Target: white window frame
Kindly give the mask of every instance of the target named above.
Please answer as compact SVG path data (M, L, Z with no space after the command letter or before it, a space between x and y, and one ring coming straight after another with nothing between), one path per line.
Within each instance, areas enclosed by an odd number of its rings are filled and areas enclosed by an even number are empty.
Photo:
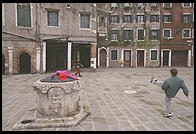
M182 7L185 8L191 8L192 6L191 2L189 7L185 6L184 7L184 3L182 3Z
M184 15L192 15L192 13L183 13L183 23L192 23L190 22L184 22ZM193 15L193 21L194 19L194 13ZM191 19L191 21L192 21L192 20Z
M158 19L159 22L149 22L152 23L160 23L160 18L160 16L161 18L160 13L155 14L154 12L154 14L150 14L150 16L153 15L159 15L159 21ZM150 21L150 19L148 20Z
M116 6L112 6L113 3L111 3L111 7L118 7L118 4L116 3L115 2Z
M138 28L137 31L137 41L145 41L145 29L141 28ZM138 39L139 37L139 32L138 31L140 30L144 30L144 40L140 40Z
M2 24L4 27L5 23L5 3L2 3Z
M30 12L31 16L31 27L18 26L17 17L17 4L19 3L15 3L15 16L16 14L15 18L16 22L16 27L19 28L28 29L32 29L33 27L33 16L32 12L33 6L31 2L30 4L30 10L31 14Z
M146 50L144 49L137 49L136 52L136 68L138 66L137 61L138 59L137 54L139 50L143 50L144 52L144 67L146 67Z
M126 31L131 31L132 30L133 32L133 37L134 35L134 29L125 29L124 28L123 32ZM123 41L133 41L131 40L124 40L124 39L123 37ZM134 41L134 36L133 39Z
M143 7L144 5L144 3L141 3L143 5L139 6L140 3L138 3L137 4L138 7Z
M151 28L150 31L153 30L158 30L158 35L157 36L159 36L159 29L157 28ZM149 40L152 41L160 41L158 40ZM160 37L158 37L158 38L159 38Z
M156 7L158 4L159 3L150 3L150 7ZM156 4L156 6L154 5L151 4Z
M170 16L168 15L170 15L172 20L172 16L171 13L164 13L163 16L166 15ZM163 19L163 23L172 23L170 22L164 22L164 17Z
M118 41L118 30L110 30L113 31L117 31L116 35L117 33L117 40L112 40L112 39L109 41ZM110 39L111 37L112 32L110 35Z
M118 49L111 49L110 52L110 61L118 61ZM117 59L116 60L112 60L112 51L115 50L117 51Z
M171 33L171 29L167 28L166 28L164 29L163 30L163 38L167 39L168 38L172 37ZM170 37L164 37L164 31L166 30L170 30Z
M158 61L159 57L159 53L158 49L150 49L150 61ZM151 57L151 51L157 51L157 60L152 60Z
M172 8L172 3L170 3L170 7L168 8ZM165 8L165 3L163 3L163 7ZM166 8L167 8L167 7L166 6Z
M132 7L132 3L127 3L130 5L126 6L125 6L125 2L124 4L124 8L125 7Z
M189 38L187 39L191 38L191 29L189 28L186 28L182 29L182 38L184 39L186 39ZM189 30L189 37L184 37L184 30Z
M139 22L138 19L139 21L138 16L143 16L143 21L144 21L145 15L146 14L141 13L143 14L138 13L140 14L137 14L137 20L138 18L137 23L142 24L144 24L146 22ZM134 17L133 18L134 20ZM140 18L140 20L141 20L141 19ZM135 21L136 21L136 20L135 19Z
M91 30L91 14L89 13L85 13L89 15L90 19L90 23L89 28L81 28L80 22L80 20L81 22L80 17L81 19L80 14L86 14L84 13L79 13L79 30Z
M46 9L47 13L46 17L47 16L46 22L46 26L50 28L60 28L60 10L58 9L48 9L47 10ZM48 23L48 11L54 11L58 12L58 26L49 26Z

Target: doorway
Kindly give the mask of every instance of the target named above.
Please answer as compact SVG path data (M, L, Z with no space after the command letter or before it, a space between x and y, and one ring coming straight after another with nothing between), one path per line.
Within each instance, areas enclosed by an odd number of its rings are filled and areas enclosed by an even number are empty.
M127 66L131 66L131 50L124 50L124 66L126 67Z
M106 67L107 57L107 53L105 49L101 49L100 52L100 67Z
M31 73L31 57L28 53L24 52L25 53L20 54L19 61L19 65L21 75L22 74L27 74Z
M171 65L174 66L188 66L188 62L187 64L188 58L188 51L186 50L175 50L177 51L172 51L172 57L171 55L172 59Z
M144 50L137 50L137 66L142 66L140 67L144 66Z
M165 50L164 52L163 50L163 66L169 66L169 53L170 51L169 50Z

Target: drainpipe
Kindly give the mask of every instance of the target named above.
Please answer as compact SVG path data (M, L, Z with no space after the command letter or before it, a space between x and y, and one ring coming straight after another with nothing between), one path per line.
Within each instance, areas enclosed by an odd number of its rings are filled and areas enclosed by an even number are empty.
M162 27L161 23L162 25L162 4L160 2L160 28L159 33L160 31L159 35L160 33L160 45L159 58L159 67L161 67L161 61L162 63L161 58L161 48L162 40L161 42L162 38L162 33L161 29L162 31L161 25Z

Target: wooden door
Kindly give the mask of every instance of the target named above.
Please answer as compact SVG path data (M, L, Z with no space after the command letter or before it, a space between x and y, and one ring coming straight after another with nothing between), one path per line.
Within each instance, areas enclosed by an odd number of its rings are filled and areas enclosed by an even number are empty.
M107 56L106 51L105 49L101 49L100 52L100 67L106 67L107 58L106 54Z
M138 50L137 53L137 66L144 66L144 50Z
M31 56L27 53L22 53L19 58L19 62L20 72L22 74L27 74L31 73Z
M131 66L131 50L124 50L124 66Z
M165 51L163 51L163 66L169 66L169 51L167 50Z

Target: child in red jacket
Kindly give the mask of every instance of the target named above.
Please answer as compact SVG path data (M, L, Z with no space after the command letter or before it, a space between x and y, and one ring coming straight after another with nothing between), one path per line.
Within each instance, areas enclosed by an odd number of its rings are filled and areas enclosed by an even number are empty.
M82 77L80 73L80 67L84 67L83 66L80 62L78 58L77 61L74 67L75 68L77 72L75 73L76 77L78 73L80 78L81 77Z

